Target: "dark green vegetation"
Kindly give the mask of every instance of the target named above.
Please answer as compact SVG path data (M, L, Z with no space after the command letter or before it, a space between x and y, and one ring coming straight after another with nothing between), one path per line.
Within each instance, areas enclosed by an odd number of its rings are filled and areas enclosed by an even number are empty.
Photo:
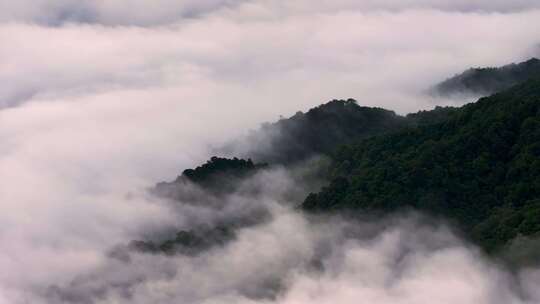
M369 137L396 131L406 127L435 122L445 118L455 109L448 107L438 107L432 111L423 111L403 117L391 111L380 108L375 108L359 106L354 99L346 100L333 100L327 103L311 109L305 113L297 112L294 116L271 123L264 124L261 129L253 132L242 142L236 142L226 148L226 152L234 151L234 146L242 146L247 147L247 151L241 151L243 157L249 157L258 161L267 162L271 164L291 164L299 161L303 161L313 156L329 154L342 144L347 144L357 142Z
M269 158L275 162L285 162L303 160L311 154L326 154L335 149L336 145L346 143L389 131L395 130L404 126L405 120L391 111L378 108L361 107L353 99L347 100L334 100L312 109L305 113L298 112L290 118L281 120L273 124L264 126L263 131L274 128L279 130L281 136L273 137L270 151L274 154Z
M182 175L178 176L176 180L172 182L164 182L158 183L152 191L159 196L167 197L178 200L185 197L185 191L181 191L181 186L187 183L192 183L205 190L216 194L229 192L233 191L241 180L253 174L263 168L267 167L267 164L254 164L251 159L246 160L235 158L232 159L213 157L206 163L194 169L187 169L183 171Z
M231 159L215 157L212 157L207 163L194 169L187 169L183 171L182 176L194 183L200 184L204 186L211 185L216 180L226 176L228 178L241 178L259 169L268 166L265 164L254 164L250 159L246 160L235 158Z
M459 108L451 107L446 107L436 106L433 110L425 111L425 110L414 113L408 114L405 118L409 121L407 126L412 127L416 127L424 125L428 125L438 123L447 120L450 116L459 111Z
M444 121L413 128L408 128L396 133L370 138L358 144L342 146L333 154L334 164L330 184L319 193L309 195L302 206L306 211L330 211L350 208L391 212L405 207L409 207L448 217L459 223L467 235L488 250L496 249L518 235L534 235L540 231L540 80L531 80L507 91L485 98L456 110Z
M354 99L347 100L333 100L310 110L306 113L299 112L290 118L284 119L272 124L266 124L258 131L251 134L248 139L249 146L254 148L248 150L249 157L270 161L270 165L286 165L291 166L298 162L302 162L319 155L328 155L342 144L351 144L373 136L396 132L405 128L436 123L444 120L457 111L456 107L438 107L430 111L422 111L404 116L400 116L391 111L382 109L359 106ZM214 195L226 194L234 191L242 180L269 166L268 163L255 163L250 159L212 157L208 162L194 169L187 169L172 182L160 182L152 190L153 194L179 201L194 201L200 193L184 186L188 184L194 184L199 189ZM315 179L320 177L317 171ZM307 179L315 176L306 176Z
M174 182L157 184L153 192L183 203L197 201L203 204L221 207L227 200L219 198L237 190L237 185L259 171L273 165L283 165L291 167L316 155L325 155L331 158L330 168L325 168L327 184L320 192L310 194L300 206L307 212L334 212L351 209L362 212L390 213L410 208L450 219L471 239L488 251L494 251L518 236L533 237L540 235L540 80L531 79L507 90L459 108L443 107L402 116L388 110L360 106L353 100L334 100L310 110L262 127L246 138L250 148L245 156L270 163L257 164L251 161L236 158L230 159L214 157L201 167L186 170ZM257 224L257 219L245 225L227 226L220 225L200 230L183 231L161 243L144 242L134 243L136 248L145 252L156 252L192 254L198 250L224 244L234 237L236 229ZM500 73L524 76L517 72L538 65L539 60L531 60L525 63L503 67ZM185 185L195 185L196 191Z
M534 77L540 76L540 60L536 58L517 64L512 64L496 68L473 68L440 83L433 88L434 93L446 96L459 94L488 95L507 89L515 85Z
M239 190L240 185L248 178L269 165L265 164L256 164L250 159L246 160L235 158L230 159L217 157L213 157L204 164L193 169L187 169L172 182L161 182L151 189L151 193L179 204L189 204L216 210L223 210L231 198L226 196ZM236 230L262 223L268 218L269 214L265 208L249 208L241 214L235 214L231 219L219 221L212 226L200 225L189 230L181 230L172 235L166 235L164 240L157 242L149 240L142 241L138 240L131 242L128 247L132 250L144 253L157 254L172 254L195 255L214 247L221 246L236 238ZM254 193L256 193L256 189L249 189Z

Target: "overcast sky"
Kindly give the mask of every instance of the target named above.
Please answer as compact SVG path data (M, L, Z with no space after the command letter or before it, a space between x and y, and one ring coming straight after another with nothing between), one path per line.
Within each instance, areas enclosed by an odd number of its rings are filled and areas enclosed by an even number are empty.
M210 156L210 147L231 139L264 122L305 110L334 98L356 98L361 105L385 107L402 114L432 107L449 100L435 100L423 93L433 84L472 66L495 66L527 59L540 53L540 1L534 0L286 0L2 0L0 5L0 202L2 209L0 213L0 304L11 303L22 295L27 288L55 280L62 281L95 266L106 249L118 243L137 236L140 231L159 223L175 222L168 209L133 194L161 180L171 180L185 168L194 166ZM313 287L314 282L308 278L297 283ZM470 261L466 254L459 262Z

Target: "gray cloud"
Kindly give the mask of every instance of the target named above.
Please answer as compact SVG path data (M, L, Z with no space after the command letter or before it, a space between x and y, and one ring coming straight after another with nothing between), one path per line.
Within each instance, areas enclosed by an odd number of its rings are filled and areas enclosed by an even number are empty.
M197 18L209 14L225 12L239 7L248 11L259 10L277 10L284 14L307 14L319 12L335 12L353 10L359 10L364 12L377 11L397 11L413 9L432 9L446 11L469 12L497 12L506 13L540 8L540 4L533 0L524 0L508 1L500 0L494 1L482 0L473 2L464 0L453 1L445 0L386 0L382 1L368 0L357 1L353 0L340 0L336 1L320 0L314 1L298 0L283 2L264 0L251 1L245 0L162 0L150 1L140 0L132 1L120 0L100 1L84 0L80 1L58 0L21 0L19 1L5 1L0 4L0 22L26 22L57 26L70 22L81 23L90 23L108 25L127 25L148 26L169 24L192 18Z
M481 254L460 241L443 226L426 224L416 216L381 220L376 223L364 220L362 224L334 218L327 218L318 225L293 212L280 212L270 223L243 230L233 243L196 257L149 255L132 253L129 261L108 260L100 267L78 277L66 284L47 288L41 292L48 302L85 303L232 303L355 303L359 300L383 303L455 303L535 303L539 300L535 286L538 282L538 270L528 269L515 276L485 259Z
M268 301L246 296L258 292L239 288L253 281L279 289L274 278L284 278L287 288L279 298L282 303L309 301L345 302L354 297L422 303L415 290L433 290L441 285L429 285L429 279L460 289L464 302L487 303L488 296L501 292L524 303L505 281L508 274L481 257L446 232L432 231L428 239L449 238L447 252L418 241L402 271L404 278L388 289L385 282L395 273L395 255L403 247L396 237L384 242L385 235L404 235L405 239L414 237L408 228L382 229L376 241L345 241L323 259L330 270L321 274L306 266L314 251L335 236L342 241L340 227L310 226L303 217L283 207L284 196L267 195L264 206L276 214L273 222L243 230L236 242L198 258L134 256L135 266L108 259L105 253L118 244L168 228L190 227L190 219L212 222L241 210L254 199L241 197L222 214L203 208L172 207L144 194L145 188L209 158L212 146L230 140L263 121L294 113L334 98L355 97L361 104L387 107L403 113L429 107L432 101L421 93L433 83L470 66L499 65L526 58L537 51L540 17L537 1L417 1L219 1L115 1L1 1L0 6L0 188L0 245L0 303L43 303L47 296L60 296L71 283L74 292L103 289L97 277L119 284L112 294L101 295L96 302L108 303L132 293L134 303L156 303L182 299L211 303ZM274 173L266 181L272 180L270 193L280 193L293 183L284 172ZM539 281L537 270L529 269L520 273L531 302L539 298L528 284ZM502 285L493 285L486 273L500 275ZM372 283L363 275L364 271L381 274ZM471 290L459 280L480 285L480 291ZM221 285L236 268L239 272L229 284ZM318 299L310 298L315 289L321 289ZM44 293L29 295L30 290Z
M120 0L104 1L82 0L78 1L60 0L42 0L30 1L24 0L22 1L7 1L0 3L0 22L26 22L52 26L57 26L68 23L84 23L110 25L156 25L172 23L184 19L194 18L216 10L225 9L241 3L246 0L184 0L180 1L168 0L146 1L142 0L130 1Z

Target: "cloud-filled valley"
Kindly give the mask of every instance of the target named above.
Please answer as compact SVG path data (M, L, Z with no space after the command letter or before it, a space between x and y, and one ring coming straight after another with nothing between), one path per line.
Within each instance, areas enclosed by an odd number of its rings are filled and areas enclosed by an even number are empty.
M121 244L108 249L89 269L81 270L71 278L28 290L19 298L38 303L250 303L353 303L360 299L385 303L427 303L435 299L442 303L460 302L469 303L535 303L540 300L534 286L538 281L538 269L524 268L515 273L483 255L478 249L457 237L445 223L412 213L377 220L367 215L349 217L333 216L316 216L309 218L290 209L295 202L287 201L288 194L300 191L300 182L293 177L293 173L279 169L263 170L250 180L243 183L236 192L221 198L220 207L184 204L169 206L176 219L173 225L196 227L198 222L211 224L238 218L251 218L263 209L270 213L270 217L256 224L238 228L232 240L194 255L150 253L134 250ZM211 196L200 192L199 202L212 201Z
M301 1L231 0L129 1L5 0L0 5L0 219L0 304L41 303L353 303L539 303L540 270L533 265L515 269L487 255L455 231L453 223L409 212L380 219L365 215L345 219L337 215L305 215L296 208L309 192L318 190L324 181L309 179L305 163L293 168L277 165L260 171L227 196L217 197L193 186L197 202L174 202L149 194L148 190L160 181L171 181L184 170L205 162L218 149L265 123L308 109L335 98L355 98L360 105L386 108L404 114L441 105L460 105L474 100L441 99L425 93L432 85L473 66L498 66L540 55L540 4L536 1L449 1L445 0L375 1ZM213 226L239 219L251 220L250 224L234 228L234 239L194 255L142 253L126 247L130 241L166 237L178 229L190 230L201 225ZM254 148L241 146L234 151L240 154Z

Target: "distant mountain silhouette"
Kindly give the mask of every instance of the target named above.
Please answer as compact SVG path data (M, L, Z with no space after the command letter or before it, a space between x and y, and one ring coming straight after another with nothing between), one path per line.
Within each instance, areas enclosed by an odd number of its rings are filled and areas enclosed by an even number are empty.
M462 95L477 95L486 96L509 88L513 86L535 77L540 77L540 60L536 58L532 58L524 62L516 64L511 64L500 67L480 68L471 68L460 74L450 78L436 85L432 90L433 94L438 94L443 96Z

